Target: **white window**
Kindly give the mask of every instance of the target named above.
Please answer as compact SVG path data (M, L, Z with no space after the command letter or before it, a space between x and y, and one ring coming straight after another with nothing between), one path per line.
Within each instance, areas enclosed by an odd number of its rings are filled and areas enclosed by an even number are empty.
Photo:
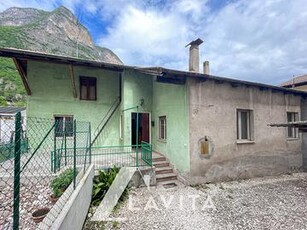
M164 140L166 140L167 136L167 131L166 116L160 116L159 119L159 139Z
M68 137L71 136L73 136L73 116L54 116L55 120L55 133L56 137L63 137L64 135Z
M298 138L298 129L293 127L288 127L287 133L287 137L290 138ZM287 122L293 122L298 121L298 113L296 112L287 112Z
M240 140L253 140L253 111L251 110L244 110L238 109L237 112L237 139Z

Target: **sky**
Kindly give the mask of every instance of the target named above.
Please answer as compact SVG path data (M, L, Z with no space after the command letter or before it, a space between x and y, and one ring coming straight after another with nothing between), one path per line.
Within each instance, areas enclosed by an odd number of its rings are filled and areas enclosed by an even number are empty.
M32 7L50 11L62 5L73 11L83 25L87 27L97 45L108 48L117 54L124 64L140 66L155 66L188 71L188 55L189 49L184 46L191 41L200 38L205 41L200 47L200 67L202 71L202 62L206 60L210 61L210 74L244 80L273 84L279 84L294 76L307 74L307 0L168 0L40 0L0 0L0 12L12 6L23 7Z

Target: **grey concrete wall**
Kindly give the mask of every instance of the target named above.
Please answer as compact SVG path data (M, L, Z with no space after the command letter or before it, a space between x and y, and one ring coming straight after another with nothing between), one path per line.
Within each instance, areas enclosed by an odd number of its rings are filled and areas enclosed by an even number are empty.
M307 171L307 133L303 132L305 133L302 133L302 145L303 161L303 167L304 171ZM301 120L307 120L307 99L302 99L301 104Z
M287 128L273 128L268 126L269 123L276 123L287 122L287 112L300 112L301 97L267 89L261 89L258 87L249 87L219 82L208 80L204 82L190 78L188 82L189 94L189 108L190 118L189 125L190 131L189 135L190 141L190 173L184 176L192 183L206 182L224 180L232 180L242 178L247 178L266 175L273 175L299 169L302 167L302 138L292 139L287 139ZM253 110L254 136L253 141L247 142L237 141L237 117L236 113L237 109L248 109ZM208 142L208 154L202 155L201 142L205 140Z
M156 179L155 168L154 166L152 167L144 168L140 168L140 171L138 170L135 172L128 186L129 187L133 186L134 187L146 186L145 185L143 178L145 175L150 176L150 186L155 186L156 184ZM140 172L141 170L141 174Z
M82 229L90 204L91 200L93 183L94 173L94 165L91 165L86 172L78 184L75 190L74 190L60 213L49 229L61 229L65 230L70 229L79 230L77 229ZM47 219L49 218L44 218ZM44 229L46 228L41 228Z

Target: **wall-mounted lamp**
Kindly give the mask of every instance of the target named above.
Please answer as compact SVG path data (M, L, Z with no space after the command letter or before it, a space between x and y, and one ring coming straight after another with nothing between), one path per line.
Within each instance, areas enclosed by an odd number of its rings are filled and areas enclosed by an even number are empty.
M140 101L140 106L143 106L144 104L144 100L145 102L144 98L141 98Z

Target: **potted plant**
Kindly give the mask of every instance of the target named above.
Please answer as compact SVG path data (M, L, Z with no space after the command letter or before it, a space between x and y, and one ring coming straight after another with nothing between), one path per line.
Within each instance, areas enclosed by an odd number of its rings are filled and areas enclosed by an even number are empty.
M50 186L52 190L52 194L50 195L49 200L54 204L65 191L72 182L74 177L74 172L73 168L68 168L70 169L67 169L52 180Z
M43 220L50 210L49 208L41 208L37 209L33 212L31 217L32 219L35 223L39 223Z

